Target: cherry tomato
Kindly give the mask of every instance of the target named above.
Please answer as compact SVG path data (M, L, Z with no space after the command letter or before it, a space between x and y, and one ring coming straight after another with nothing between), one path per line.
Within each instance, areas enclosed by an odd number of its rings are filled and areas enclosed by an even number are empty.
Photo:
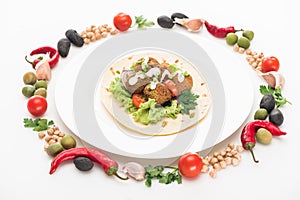
M262 64L261 69L263 73L265 73L271 71L278 71L278 70L280 66L279 60L275 57L273 56L269 56L271 57L264 57L262 61Z
M140 104L147 102L146 101L142 96L141 94L133 94L132 99L133 105L137 108L141 107L140 106Z
M201 158L198 154L189 152L181 156L178 162L178 166L181 174L186 177L191 178L195 177L199 175L203 167L203 163Z
M28 110L33 116L38 117L42 115L46 112L47 108L47 102L45 98L41 96L37 95L38 96L33 96L30 98L29 99L27 103L27 108Z
M113 22L115 27L120 31L127 31L130 27L132 23L132 20L130 16L124 13L119 13L114 17Z
M172 80L166 80L164 83L166 86L170 91L173 97L178 96L178 91L175 84Z

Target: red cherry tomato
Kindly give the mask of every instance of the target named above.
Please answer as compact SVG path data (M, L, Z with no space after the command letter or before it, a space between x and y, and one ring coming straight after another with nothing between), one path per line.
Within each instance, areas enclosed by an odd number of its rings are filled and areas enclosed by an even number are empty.
M146 102L146 101L142 96L141 94L133 94L132 98L132 102L135 107L138 108L141 106L139 105Z
M198 176L200 174L203 167L203 163L201 158L198 154L194 153L187 153L183 155L182 155L179 160L178 163L178 167L180 171L181 174L186 177L191 178Z
M33 96L28 100L27 104L27 108L28 110L33 116L38 117L42 115L46 112L47 108L47 102L45 98L41 96Z
M127 31L130 27L132 23L132 20L130 16L124 13L119 13L114 17L113 22L115 27L120 31Z
M176 87L175 83L171 80L166 80L164 83L166 86L170 91L173 97L178 96L178 89Z
M264 57L262 61L262 64L261 69L263 73L265 73L271 71L278 71L278 70L280 66L279 60L275 57L273 56L269 56L271 57Z

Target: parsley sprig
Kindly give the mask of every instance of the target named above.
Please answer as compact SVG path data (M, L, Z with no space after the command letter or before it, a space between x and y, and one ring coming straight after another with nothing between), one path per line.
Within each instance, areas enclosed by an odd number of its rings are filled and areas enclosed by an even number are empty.
M153 178L154 179L156 179L160 182L159 183L165 184L169 184L173 182L177 181L178 185L182 183L182 176L180 173L178 168L169 166L157 166L153 167L151 166L147 166L149 167L145 167L146 173L145 177L146 177L145 185L148 187L151 187ZM163 172L167 169L171 169L169 170L166 171L168 172Z
M292 104L292 103L282 96L281 90L280 88L276 88L276 89L269 86L265 87L267 86L261 85L260 87L260 91L262 95L271 94L274 96L276 104L276 108L278 108L283 106L287 103Z
M141 15L142 16L135 16L135 25L134 23L133 27L136 26L137 26L138 29L143 29L147 27L150 27L156 24L152 21L149 21Z
M54 125L54 121L52 120L43 119L39 118L33 120L33 119L28 118L24 118L23 123L24 121L24 127L27 128L33 128L33 131L42 131L46 130L53 125Z
M189 90L184 90L180 96L178 97L178 101L181 106L182 106L181 113L188 114L189 114L190 110L194 110L197 105L196 101L199 97L199 95L194 94Z

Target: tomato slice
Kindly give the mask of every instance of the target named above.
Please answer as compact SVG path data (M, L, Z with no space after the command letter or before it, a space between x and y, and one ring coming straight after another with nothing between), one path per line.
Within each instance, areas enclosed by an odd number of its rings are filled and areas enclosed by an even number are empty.
M183 155L179 158L178 165L179 170L182 175L189 178L193 178L199 175L200 174L203 167L203 163L202 159L198 154L189 152Z
M272 56L268 57L264 57L262 61L261 71L264 73L271 71L278 71L279 69L280 64L278 59L276 57Z
M141 94L133 94L132 99L133 105L137 108L141 107L140 106L140 104L147 102L146 101Z
M178 90L176 87L175 83L171 80L166 80L164 83L165 85L170 91L172 95L172 97L175 97L179 95Z

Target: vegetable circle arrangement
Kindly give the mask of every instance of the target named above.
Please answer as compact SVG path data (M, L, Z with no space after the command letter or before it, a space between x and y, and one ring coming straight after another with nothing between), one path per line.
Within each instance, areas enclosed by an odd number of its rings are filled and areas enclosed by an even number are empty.
M249 49L255 33L250 30L237 29L233 26L221 27L214 25L203 19L190 19L187 15L180 13L174 13L170 16L163 15L157 18L157 24L162 28L171 29L175 26L179 26L191 32L200 32L204 25L207 31L216 38L223 38L228 46L233 46L233 50L242 54L246 53L246 60L262 79L266 81L267 85L261 85L259 91L263 95L258 108L254 115L254 120L247 123L243 128L240 135L241 145L228 144L223 151L214 153L203 158L197 153L191 151L179 157L177 166L143 166L136 162L127 162L120 169L117 162L96 148L76 147L76 141L72 135L64 133L54 124L53 120L39 118L47 112L47 86L52 77L51 70L56 66L60 59L67 57L72 46L79 47L112 35L127 31L132 28L143 29L155 25L155 23L146 19L142 16L136 16L133 20L128 14L120 12L112 19L115 29L105 24L98 27L93 25L80 33L73 29L67 30L64 37L57 42L57 49L49 46L44 46L31 51L25 58L26 62L30 63L34 71L26 72L23 77L24 86L21 93L28 99L27 106L29 112L33 118L24 118L24 127L31 128L38 133L39 138L46 141L45 150L49 156L53 157L50 168L50 174L54 173L63 161L72 160L77 169L83 171L91 170L95 163L99 164L108 176L115 176L122 180L133 179L137 181L145 181L146 187L151 187L153 179L157 179L159 183L168 184L173 182L182 183L182 177L193 178L207 172L214 179L218 170L223 169L230 165L236 166L242 158L240 154L244 149L250 151L254 161L257 163L253 150L257 142L264 144L270 144L273 136L281 136L287 134L279 128L284 122L283 112L279 109L287 103L292 104L282 96L281 90L285 81L283 75L278 72L280 65L279 60L274 56L266 56L261 52L256 52ZM130 102L137 109L147 103L140 94L132 94ZM175 83L166 81L165 86L171 96L178 96Z

